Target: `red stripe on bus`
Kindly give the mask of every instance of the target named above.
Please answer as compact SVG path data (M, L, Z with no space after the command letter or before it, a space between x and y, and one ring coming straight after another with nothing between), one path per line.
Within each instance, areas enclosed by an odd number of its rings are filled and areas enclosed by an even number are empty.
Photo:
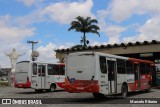
M65 80L65 90L69 92L88 92L95 93L99 93L99 91L98 80L76 80L72 83L71 84L67 78Z
M147 63L154 64L152 61L146 60L137 59L133 58L129 58L128 60L129 60L140 63L141 62Z
M65 88L65 82L57 82L56 84L61 88Z
M31 82L27 82L25 83L15 83L14 86L16 88L30 88L31 86Z

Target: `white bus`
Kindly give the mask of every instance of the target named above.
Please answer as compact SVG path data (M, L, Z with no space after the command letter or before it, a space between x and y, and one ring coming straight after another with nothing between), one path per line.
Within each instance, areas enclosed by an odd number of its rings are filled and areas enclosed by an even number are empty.
M39 62L21 61L22 62L18 62L16 66L15 78L15 82L14 86L17 88L31 88L35 89L36 92L40 92L44 90L50 91L54 91L55 89L64 88L65 84L64 79L65 81L65 75L64 77L65 72L64 68L65 68L64 64L57 64L49 63Z
M65 65L66 69L65 80L65 90L69 92L84 92L93 93L94 98L95 97L103 97L106 95L110 95L114 94L121 93L122 97L126 97L128 92L143 90L145 90L150 91L152 78L151 71L152 73L152 67L154 67L154 63L150 61L141 60L137 59L124 57L113 55L95 52L79 52L77 53L72 53L67 55Z

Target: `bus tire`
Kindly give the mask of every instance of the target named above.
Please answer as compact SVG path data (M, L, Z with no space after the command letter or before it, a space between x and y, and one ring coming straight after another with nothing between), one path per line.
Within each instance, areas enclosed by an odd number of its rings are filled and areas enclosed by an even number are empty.
M146 91L148 94L151 90L151 82L148 82L148 89L146 89Z
M96 98L105 98L105 95L100 93L93 93L93 96Z
M121 88L121 96L122 98L126 98L127 97L128 89L126 84L123 84Z
M35 89L35 92L39 93L43 91L42 89Z
M52 92L54 92L56 88L56 85L55 84L51 84L49 91Z

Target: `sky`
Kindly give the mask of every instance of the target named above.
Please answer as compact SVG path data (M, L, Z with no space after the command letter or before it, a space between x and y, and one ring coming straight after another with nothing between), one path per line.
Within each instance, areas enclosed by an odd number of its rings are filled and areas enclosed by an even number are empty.
M80 40L83 35L82 33L76 32L74 30L68 31L71 21L75 20L76 16L90 17L98 20L98 25L100 28L99 32L101 37L97 36L99 35L87 33L87 39L91 42L88 44L92 46L99 45L105 45L107 44L135 42L138 41L142 42L146 40L149 41L156 40L160 41L160 0L0 0L0 67L11 67L10 61L8 57L3 53L10 53L14 47L17 51L17 52L21 54L25 53L24 55L18 58L18 61L26 60L30 60L31 50L31 44L26 43L28 40L37 41L39 42L35 46L35 50L39 52L40 56L38 57L38 61L57 62L58 60L55 55L56 54L54 50L58 49L67 48L71 47L75 45L80 44Z

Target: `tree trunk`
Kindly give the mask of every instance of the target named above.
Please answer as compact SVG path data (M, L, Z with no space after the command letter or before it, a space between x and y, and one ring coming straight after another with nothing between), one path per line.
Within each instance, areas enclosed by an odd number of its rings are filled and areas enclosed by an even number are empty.
M83 37L84 47L87 47L86 42L86 38L85 31Z

